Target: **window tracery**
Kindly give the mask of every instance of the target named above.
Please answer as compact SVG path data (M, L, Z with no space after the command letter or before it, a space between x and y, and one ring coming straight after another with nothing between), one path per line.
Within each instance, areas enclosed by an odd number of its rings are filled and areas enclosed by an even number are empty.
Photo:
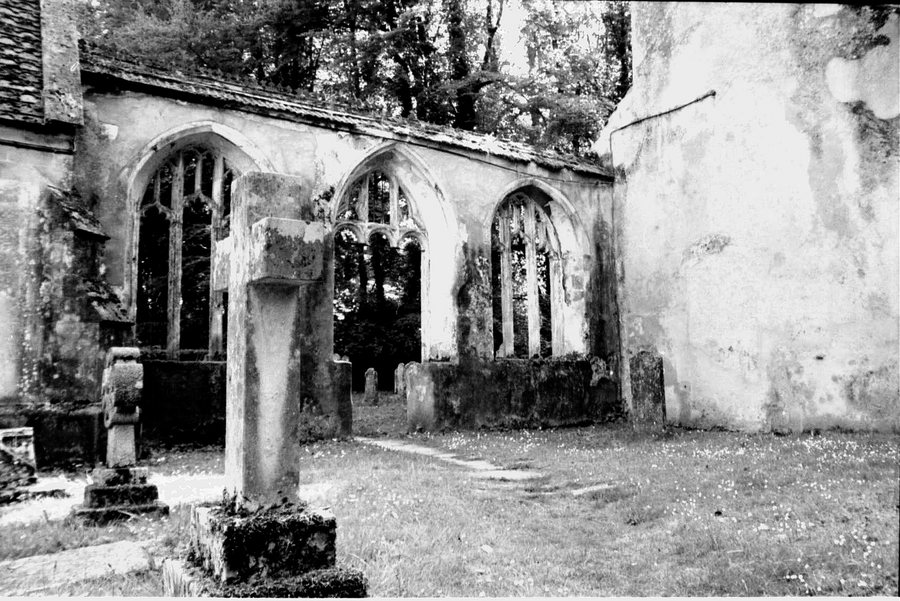
M554 321L558 321L561 310L560 304L561 278L559 243L547 205L522 192L517 192L506 198L497 209L492 225L492 278L494 321L494 348L497 357L543 357L552 355L559 341L553 341Z
M337 219L336 230L344 227L352 229L361 243L366 244L373 233L380 232L386 235L392 247L396 248L404 238L411 237L421 244L424 240L423 230L407 194L396 177L382 170L373 169L358 177L349 188L349 192L341 201L336 212Z
M167 356L175 359L183 349L202 349L214 356L223 351L224 294L211 290L210 279L211 254L215 243L228 235L231 199L231 185L236 174L222 154L203 146L189 146L175 152L164 160L149 180L139 206L140 216L137 255L138 267L136 333L139 345L153 347L165 347Z

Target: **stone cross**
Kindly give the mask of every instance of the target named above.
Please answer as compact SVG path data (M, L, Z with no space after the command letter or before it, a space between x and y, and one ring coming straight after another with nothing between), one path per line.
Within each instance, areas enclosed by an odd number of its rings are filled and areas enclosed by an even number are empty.
M365 401L376 405L378 401L378 376L377 371L371 367L365 371Z
M337 397L346 394L348 412L350 363L332 361L333 236L324 222L316 219L316 206L301 193L300 179L268 173L247 173L234 182L230 237L217 244L213 270L214 288L229 291L227 347L226 440L226 478L228 490L241 499L265 502L296 498L299 483L300 433L304 428L304 412L332 412ZM350 415L342 413L338 419L349 423Z

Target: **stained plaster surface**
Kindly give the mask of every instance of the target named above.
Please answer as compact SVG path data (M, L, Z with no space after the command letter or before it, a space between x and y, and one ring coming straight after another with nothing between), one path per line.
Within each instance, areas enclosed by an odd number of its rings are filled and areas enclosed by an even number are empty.
M753 430L792 430L833 426L887 429L900 427L898 388L898 244L898 70L898 16L877 10L797 5L651 3L634 5L635 83L602 133L595 149L610 156L616 173L615 206L624 391L630 403L628 357L642 349L654 349L664 357L667 414L669 421L691 425L715 425Z

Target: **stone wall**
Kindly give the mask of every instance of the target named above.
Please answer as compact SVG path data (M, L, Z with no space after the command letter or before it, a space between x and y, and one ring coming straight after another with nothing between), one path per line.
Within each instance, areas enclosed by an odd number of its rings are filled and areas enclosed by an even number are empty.
M508 359L493 361L474 359L454 363L444 362L411 363L406 368L408 425L410 430L547 427L585 424L610 420L620 417L622 413L616 384L610 379L603 363L595 359L563 359L545 360Z
M602 168L503 144L491 138L337 113L323 106L304 113L276 108L280 100L241 102L227 101L239 86L203 78L206 92L198 94L185 74L185 86L159 84L174 78L113 60L107 63L87 50L79 54L69 3L41 3L41 111L28 123L6 120L0 131L0 244L5 251L0 266L0 396L11 424L23 422L20 403L54 405L54 421L65 404L81 408L96 400L100 356L109 345L126 343L136 313L138 204L150 179L170 154L193 144L211 147L237 175L262 171L295 177L299 187L298 201L315 213L303 219L320 220L328 230L336 218L337 206L359 175L373 169L388 171L406 193L424 235L422 274L422 360L493 360L490 252L491 226L496 208L512 193L527 188L542 196L559 237L561 302L553 307L555 353L592 353L614 360L618 344L618 324L611 256L612 190L610 178ZM200 382L210 387L196 397L198 409L186 422L202 423L203 406L215 407L215 367L168 367L160 381L170 379L179 387L159 388L146 401L165 407ZM316 381L327 382L321 398L342 398L349 383L346 365L328 362ZM301 332L305 351L329 347L332 333L321 331L318 316ZM315 293L299 299L316 315L330 310L330 294ZM328 410L329 418L340 431L349 431L349 412ZM161 412L153 416L147 430L169 431ZM75 189L80 193L74 211L58 211ZM76 222L82 217L92 226L86 230ZM330 237L323 252L332 253ZM109 304L93 302L102 296Z
M0 125L0 405L12 405L27 400L20 396L20 383L26 391L36 379L37 359L41 354L42 335L37 313L40 253L38 234L40 225L38 212L42 202L49 194L49 186L65 187L71 172L72 160L71 140L64 135L18 130Z
M111 238L106 247L107 279L132 309L136 274L132 263L137 202L160 160L173 150L192 143L208 145L220 151L238 172L267 171L298 177L303 200L317 203L324 212L335 211L337 202L359 175L374 166L389 168L408 193L425 229L425 262L423 266L422 358L427 359L452 359L466 353L485 358L493 356L489 270L490 227L496 207L511 191L533 185L552 198L552 213L562 241L565 294L565 352L614 352L617 342L611 265L608 233L611 229L611 186L609 180L564 169L556 171L532 163L524 164L478 152L442 149L440 143L416 144L405 142L402 136L382 136L337 130L165 98L134 91L105 92L100 86L85 90L85 126L79 133L75 177L82 194L100 199L95 213Z
M144 359L142 363L144 367L144 384L141 411L142 435L145 440L165 443L224 444L225 436L225 406L226 374L225 361L173 361Z
M608 123L595 149L609 158L616 172L614 212L621 320L623 393L630 404L629 357L645 349L660 353L664 359L666 411L669 421L687 425L732 427L750 430L794 430L835 426L887 429L900 427L898 388L898 244L898 133L900 102L898 34L900 26L897 9L809 5L634 3L633 12L635 84Z

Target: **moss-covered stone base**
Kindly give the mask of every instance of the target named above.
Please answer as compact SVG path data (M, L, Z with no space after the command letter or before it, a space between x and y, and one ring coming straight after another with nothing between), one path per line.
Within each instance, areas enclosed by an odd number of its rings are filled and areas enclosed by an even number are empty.
M334 515L327 511L309 509L302 505L289 504L250 510L244 507L236 510L225 504L194 506L191 519L190 559L210 573L217 581L228 582L245 581L261 571L272 577L286 577L318 569L335 567L335 555L336 523Z
M92 472L94 483L85 487L84 496L84 504L73 509L73 516L90 524L99 525L128 518L136 514L164 516L169 514L169 507L158 500L158 490L156 485L147 484L148 470L144 467L129 467L125 468L105 468L97 469Z

